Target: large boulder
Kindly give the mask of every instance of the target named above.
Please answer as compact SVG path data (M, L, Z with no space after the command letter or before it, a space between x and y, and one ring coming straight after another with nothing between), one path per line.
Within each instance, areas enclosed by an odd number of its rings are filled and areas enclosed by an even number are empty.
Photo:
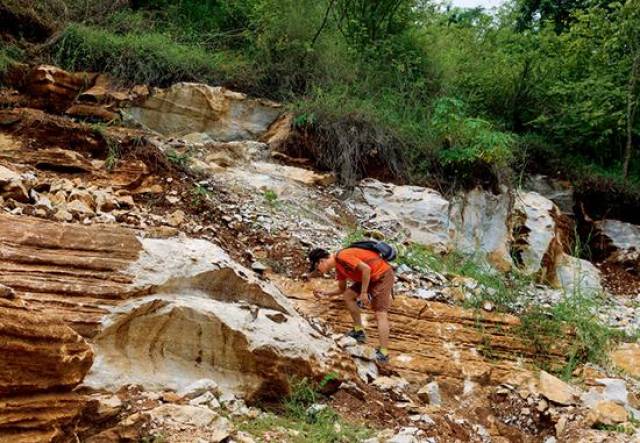
M511 235L508 223L512 197L507 191L496 195L478 188L467 193L459 196L453 200L451 212L451 224L455 226L453 241L456 250L468 255L479 255L501 271L509 271L513 264L509 249Z
M549 281L552 285L561 289L569 296L577 295L591 296L601 294L603 289L600 272L591 262L565 254L561 254L557 259L553 268L555 274L549 276Z
M635 268L638 271L640 271L640 226L616 220L605 219L600 221L595 222L596 233L594 243L599 253L608 261L614 263L618 263Z
M439 251L446 251L450 250L449 225L449 202L438 192L430 189L416 186L397 186L370 179L362 181L359 188L364 201L376 212L376 221L383 223L388 220L395 223L407 230L411 241L432 247Z
M59 320L38 312L19 298L0 298L0 403L0 441L50 442L57 441L71 428L83 409L86 399L70 391L81 382L91 366L93 359L92 350L83 338Z
M439 252L455 251L484 260L500 271L507 272L515 266L525 273L563 289L568 293L574 293L579 290L585 293L602 292L599 272L591 263L566 254L569 221L551 200L535 192L511 191L504 189L498 195L478 188L457 195L449 202L439 193L431 189L415 186L399 186L368 179L360 182L353 205L363 224L373 228L388 232L406 231L408 240L428 246Z
M0 245L5 272L0 274L0 282L14 287L18 296L24 296L93 341L96 357L95 362L85 381L90 387L113 389L128 383L139 384L149 389L181 389L202 378L214 379L223 390L248 396L280 395L288 389L288 376L321 377L330 371L345 372L354 371L352 364L339 355L332 341L319 334L292 307L282 293L233 261L222 249L207 241L184 238L160 239L138 238L133 231L118 227L69 225L24 217L0 216Z
M225 88L193 83L178 83L167 89L155 91L142 105L129 108L130 116L136 121L146 127L166 136L182 136L194 133L203 133L218 141L257 140L264 134L281 113L281 106L273 102L249 98L244 94L232 91Z
M517 192L515 198L511 222L513 227L512 231L514 235L512 247L513 254L519 262L519 266L527 273L534 274L540 271L543 264L543 260L548 253L552 242L557 236L555 219L552 214L557 209L552 201L535 192Z

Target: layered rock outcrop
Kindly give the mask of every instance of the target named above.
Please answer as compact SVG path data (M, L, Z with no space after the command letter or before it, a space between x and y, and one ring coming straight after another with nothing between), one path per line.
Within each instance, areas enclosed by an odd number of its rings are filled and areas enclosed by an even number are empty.
M551 347L540 355L518 336L519 319L515 316L493 313L485 313L440 303L421 300L397 294L389 313L394 335L391 345L391 366L410 382L423 383L429 376L438 379L451 387L449 393L461 394L463 389L472 389L473 385L479 386L506 383L517 385L530 377L528 362L545 360L550 367L561 367L564 362L562 343ZM329 324L335 332L347 331L351 326L351 320L340 297L333 297L319 301L311 295L314 287L329 287L333 283L325 281L297 282L280 278L277 283L298 305L302 311ZM372 343L377 341L375 317L365 310L363 319Z
M346 373L353 371L351 364L338 355L331 341L323 337L295 312L285 297L273 286L254 277L252 272L235 263L218 247L205 240L139 238L134 231L114 226L86 226L58 223L26 217L0 216L1 265L0 282L14 288L18 295L93 341L97 359L84 383L92 387L115 389L126 383L139 384L150 389L180 389L201 378L213 378L227 391L240 392L249 397L276 395L286 391L290 374L319 377L331 370Z
M264 100L250 99L244 94L232 91L225 88L193 83L178 83L165 90L156 90L140 107L133 107L128 110L131 117L140 124L163 135L177 136L179 137L194 133L206 134L217 141L258 140L281 113L281 105Z
M70 391L81 382L91 366L93 359L93 352L85 340L55 317L39 312L19 298L0 298L0 384L0 441L23 442L44 442L57 441L78 418L85 404L85 397ZM16 295L5 288L5 294Z
M11 105L21 105L25 107L37 108L81 118L89 118L106 121L118 120L120 116L118 112L119 106L133 103L148 96L150 90L145 86L138 86L131 88L120 88L113 84L107 76L101 74L85 72L68 72L55 66L43 65L32 67L25 65L18 65L11 68L7 76L6 82L24 94L24 96L5 97L1 100L9 100L4 104Z

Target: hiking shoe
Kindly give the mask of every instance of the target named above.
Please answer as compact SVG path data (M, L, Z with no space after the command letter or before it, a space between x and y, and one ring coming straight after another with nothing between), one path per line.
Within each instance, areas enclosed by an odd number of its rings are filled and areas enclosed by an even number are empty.
M357 331L353 329L346 334L347 338L348 337L354 338L357 342L362 344L365 343L367 338L365 333L364 330L359 330Z
M385 364L389 362L389 356L387 353L386 355L381 352L380 349L376 349L375 354L376 363Z

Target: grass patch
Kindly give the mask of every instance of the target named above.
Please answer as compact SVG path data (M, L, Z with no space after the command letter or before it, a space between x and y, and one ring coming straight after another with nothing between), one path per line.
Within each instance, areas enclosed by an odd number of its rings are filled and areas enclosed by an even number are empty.
M600 297L574 293L566 296L558 303L550 307L531 306L521 317L520 335L531 343L538 352L544 352L561 338L566 345L566 364L561 373L563 378L570 379L573 371L580 364L588 362L604 365L608 364L608 352L614 343L623 338L623 333L607 326L598 318L597 313L602 303Z
M271 189L265 189L263 193L263 197L265 201L270 207L275 208L278 204L278 196L276 192Z
M363 425L350 423L344 420L329 406L313 414L307 413L309 407L323 398L318 392L322 385L330 381L330 375L324 381L317 385L305 378L293 380L291 393L286 397L282 405L284 410L282 414L269 413L257 419L243 422L238 425L239 429L260 438L268 432L274 438L274 433L280 434L278 437L294 443L316 442L321 443L350 442L362 441L372 436L373 432Z
M80 71L85 70L108 73L126 82L143 83L165 86L181 81L196 81L215 84L228 83L231 79L238 78L241 73L251 72L246 61L238 55L223 51L210 52L194 46L178 44L169 37L159 33L137 33L117 34L95 27L71 23L63 32L52 52L54 62L65 69Z
M14 46L10 45L4 45L0 40L0 84L2 84L2 76L7 72L9 68L12 64L16 63L22 59L24 55L22 51L18 48Z

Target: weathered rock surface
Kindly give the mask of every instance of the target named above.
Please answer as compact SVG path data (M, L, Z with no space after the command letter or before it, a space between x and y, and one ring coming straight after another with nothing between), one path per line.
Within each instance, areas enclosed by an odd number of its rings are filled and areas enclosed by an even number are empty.
M66 323L93 341L97 359L84 383L94 387L115 389L126 383L140 384L149 389L180 389L199 379L212 378L224 389L250 395L276 394L287 390L288 374L319 376L333 369L355 371L336 354L333 343L316 332L293 309L285 297L274 287L252 276L252 272L236 264L218 247L204 240L176 239L139 239L133 231L118 227L67 225L24 217L0 216L0 282L14 288L17 294Z
M555 403L562 405L569 405L574 404L578 393L575 388L545 371L540 371L539 382L539 389L542 396Z
M513 230L516 233L512 250L520 262L520 267L526 272L532 274L539 272L542 267L544 257L548 253L550 246L556 235L556 224L552 214L555 209L554 202L534 192L523 193L519 191L515 198L512 218Z
M620 369L621 369L633 377L640 378L640 344L636 343L626 343L621 345L611 353L612 362Z
M601 401L594 406L587 417L587 421L593 425L615 425L627 421L628 414L624 407L621 405L612 401Z
M394 339L391 344L391 366L403 377L411 382L424 384L425 376L430 375L439 381L443 380L459 394L463 392L465 380L482 385L493 385L505 382L517 384L532 376L524 366L534 357L533 350L517 336L514 330L519 323L517 317L503 314L480 313L454 306L397 295L391 308L390 315ZM302 311L327 323L336 332L347 331L351 326L351 320L339 296L319 301L311 295L313 287L329 287L333 283L324 281L296 282L280 278L277 283L297 304ZM370 342L375 344L378 338L373 315L367 310L363 316ZM562 361L562 348L552 346L546 355L537 357L546 359L553 367ZM482 350L490 348L491 359L484 358Z
M165 135L182 136L192 133L204 133L217 141L256 140L265 132L281 113L280 105L262 100L250 99L244 94L231 91L222 87L212 87L207 85L192 83L178 83L165 90L157 90L141 106L128 109L132 118L144 126Z
M574 192L570 182L566 181L558 180L542 175L532 175L525 178L524 187L527 191L532 191L541 195L555 203L564 214L572 215L574 210Z
M38 313L19 299L10 300L0 299L0 394L0 441L13 441L48 442L60 437L77 419L86 399L70 391L81 382L92 364L93 354L88 344L68 326L50 316Z
M485 256L488 262L501 271L509 271L513 265L509 248L509 244L511 237L509 222L509 216L512 204L510 195L506 193L494 195L477 188L468 193L455 199L452 203L452 207L450 216L452 225L456 227L453 237L453 242L455 249L465 254Z
M551 284L562 289L568 295L577 295L575 294L589 295L600 294L602 291L602 286L600 272L591 262L571 256L567 254L561 254L557 259L554 269L555 275L551 274L548 277Z
M22 181L20 174L5 167L0 164L0 196L13 199L19 202L24 202L29 200L28 192Z
M449 202L436 191L426 188L414 186L397 186L380 182L376 180L368 179L362 181L359 188L366 203L378 212L376 220L379 224L387 221L398 224L409 232L409 238L414 242L430 246L439 251L446 251L450 250L449 229Z
M32 68L24 67L22 75L11 75L9 83L30 98L22 105L38 109L44 109L58 113L64 113L73 117L100 119L104 121L110 121L120 119L117 110L118 106L136 101L147 96L149 92L147 86L137 86L130 89L119 88L114 85L106 75L84 72L69 72L54 66L46 65L40 65Z
M571 294L579 292L594 293L602 291L599 271L589 262L565 254L566 245L565 218L552 201L535 192L508 191L495 195L478 188L455 197L449 202L434 190L415 186L398 186L366 178L358 188L359 196L354 199L354 212L360 216L362 225L391 233L404 229L408 234L400 240L408 240L425 245L442 252L455 250L463 254L485 260L498 270L505 272L516 266L526 274L538 276L542 280Z
M597 248L607 261L618 263L640 270L640 226L615 220L604 219L604 220L595 222L596 234L595 244Z

